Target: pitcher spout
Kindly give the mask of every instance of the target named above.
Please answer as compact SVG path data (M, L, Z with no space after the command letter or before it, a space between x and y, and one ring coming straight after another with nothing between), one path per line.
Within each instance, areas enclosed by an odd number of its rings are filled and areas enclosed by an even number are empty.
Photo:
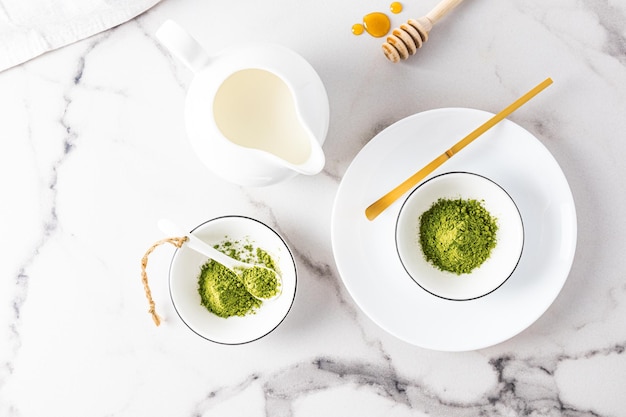
M315 140L311 140L311 144L310 155L308 159L304 162L300 164L291 164L290 168L297 172L301 174L308 175L313 175L317 174L322 171L325 165L325 156L322 149L321 145Z

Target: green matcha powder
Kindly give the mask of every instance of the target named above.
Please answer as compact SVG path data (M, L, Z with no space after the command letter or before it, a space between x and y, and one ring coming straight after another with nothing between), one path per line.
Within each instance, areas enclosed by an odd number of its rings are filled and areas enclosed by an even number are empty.
M264 266L266 268L256 267L243 270L240 276L224 266L213 260L207 261L202 267L198 279L198 289L201 299L201 304L211 312L220 317L243 316L253 313L264 303L260 298L269 298L279 293L280 283L277 277L278 271L275 261L267 252L259 248L255 248L250 244L241 244L241 242L226 240L219 245L215 245L216 249L235 259L248 263Z
M498 229L496 219L483 207L482 203L475 199L440 199L420 216L419 239L426 260L442 271L447 271L459 275L469 273L487 260L496 244L496 233Z

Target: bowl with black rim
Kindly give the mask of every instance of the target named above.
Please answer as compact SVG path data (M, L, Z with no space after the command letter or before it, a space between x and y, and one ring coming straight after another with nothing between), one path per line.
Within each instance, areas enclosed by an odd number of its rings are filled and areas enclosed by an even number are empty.
M489 178L478 174L467 172L448 172L430 178L422 183L411 192L402 205L396 223L395 237L397 250L401 263L412 280L424 290L433 295L447 300L466 301L486 296L502 286L514 272L521 258L524 244L524 229L521 214L513 199L505 189ZM424 251L420 228L423 215L432 208L434 204L442 200L478 203L487 211L497 226L495 233L495 244L484 261L469 271L461 272L442 264L427 258ZM456 230L453 238L448 235L446 239L463 239L461 231L456 238ZM474 238L469 246L484 243ZM441 237L442 242L433 242L439 245L447 244ZM465 226L461 225L455 229L462 230Z
M208 258L184 245L174 253L170 267L169 276L170 295L176 311L182 320L193 332L206 339L220 344L233 345L248 343L259 339L269 334L279 326L289 313L295 298L297 279L296 263L290 249L280 234L263 222L246 216L228 215L209 220L195 227L191 233L212 246L235 243L249 246L253 250L260 248L272 257L280 276L280 293L277 297L263 301L261 305L248 314L241 316L220 317L203 306L199 288L199 278L202 267L207 263Z

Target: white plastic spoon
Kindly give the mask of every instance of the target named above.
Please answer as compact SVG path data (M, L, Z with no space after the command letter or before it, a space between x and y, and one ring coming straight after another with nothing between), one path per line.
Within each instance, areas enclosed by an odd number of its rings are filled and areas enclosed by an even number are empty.
M276 294L268 298L262 296L256 293L254 283L242 278L245 270L256 268L260 268L269 271L276 276L277 281L280 285L280 275L274 270L263 265L246 263L230 257L216 249L207 243L190 233L185 231L170 220L166 219L161 219L158 223L159 229L168 236L183 236L187 237L186 246L202 254L226 267L239 277L246 288L251 294L257 298L272 299L280 294L280 288Z

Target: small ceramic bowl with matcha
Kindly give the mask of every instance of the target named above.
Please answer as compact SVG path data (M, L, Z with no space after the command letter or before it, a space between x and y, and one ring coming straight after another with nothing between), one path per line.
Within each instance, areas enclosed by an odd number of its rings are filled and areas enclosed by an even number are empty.
M274 287L268 292L267 287L262 291L272 297L261 297L245 282L244 275L232 271L184 245L175 252L170 268L169 279L171 299L180 318L195 333L206 339L217 343L233 345L246 343L259 339L273 331L284 320L291 308L295 297L297 278L296 266L291 251L282 237L266 224L248 217L235 215L215 218L196 227L190 233L224 253L238 260L272 270L276 272L277 282L270 282Z
M513 274L520 260L524 243L524 230L520 211L511 197L501 186L484 176L467 172L450 172L432 177L415 188L402 205L396 224L396 246L401 263L410 277L424 290L438 297L450 300L465 301L480 298L496 290Z

